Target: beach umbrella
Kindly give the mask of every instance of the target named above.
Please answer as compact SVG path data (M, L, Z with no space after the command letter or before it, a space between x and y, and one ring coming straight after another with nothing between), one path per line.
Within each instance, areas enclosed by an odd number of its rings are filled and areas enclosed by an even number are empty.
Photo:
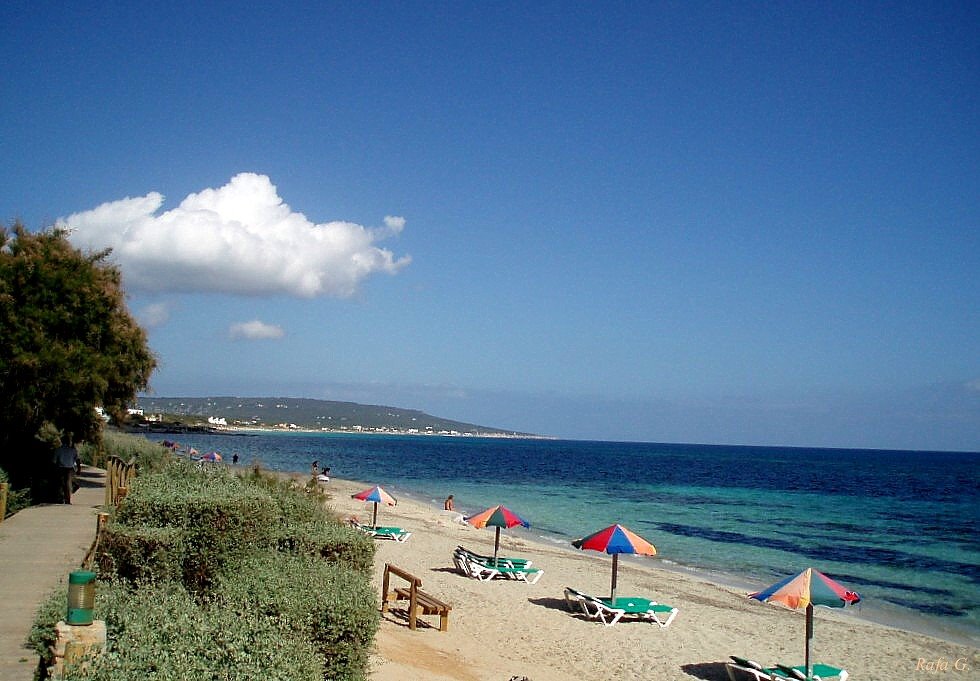
M213 462L220 462L222 459L221 455L216 451L212 451L207 453L200 457L200 461Z
M805 641L805 676L810 678L810 641L813 636L813 605L841 608L860 602L860 597L856 592L849 590L820 572L812 568L806 568L803 572L789 577L761 591L747 595L748 597L765 602L778 603L794 610L805 608L806 616Z
M495 563L498 555L500 532L501 528L509 528L517 526L529 527L529 522L511 510L501 505L497 505L463 520L477 528L496 527L493 559Z
M656 555L656 548L651 544L622 525L616 524L580 539L573 541L572 545L577 548L604 552L613 555L610 604L615 606L615 596L618 568L618 554L627 553L641 555Z
M376 486L352 495L352 498L368 502L373 502L374 506L372 526L377 526L377 518L378 504L383 503L394 507L398 501L379 486Z

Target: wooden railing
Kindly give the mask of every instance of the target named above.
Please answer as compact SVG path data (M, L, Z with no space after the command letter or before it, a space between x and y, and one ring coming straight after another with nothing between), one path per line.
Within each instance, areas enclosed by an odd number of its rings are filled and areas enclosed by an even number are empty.
M135 459L125 462L117 456L111 456L107 462L106 467L105 500L105 505L110 508L116 506L126 496L130 483L137 473Z
M5 516L9 489L9 483L3 482L5 483L0 483L0 523L2 523Z
M101 512L97 514L97 524L95 537L82 562L81 568L88 570L92 569L94 560L98 550L99 545L105 530L110 514L106 512Z

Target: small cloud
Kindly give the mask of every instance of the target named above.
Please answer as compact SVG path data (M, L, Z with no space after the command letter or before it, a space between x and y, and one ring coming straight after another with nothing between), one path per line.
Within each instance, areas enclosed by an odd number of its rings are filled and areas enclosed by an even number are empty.
M170 314L170 305L167 303L156 303L147 305L136 313L136 318L146 329L158 327L164 324L169 320Z
M110 248L128 287L148 291L215 292L245 295L291 295L301 297L333 296L348 297L355 294L362 279L376 273L394 274L411 262L409 257L396 258L391 251L377 247L376 242L399 234L406 224L403 217L385 216L383 227L371 228L345 221L314 223L282 201L268 176L241 172L220 188L209 188L187 196L175 209L159 213L165 197L154 191L142 197L119 199L56 221L71 233L69 237L74 246L96 251Z
M285 335L283 329L278 326L264 323L259 320L250 321L234 324L229 328L229 334L232 339L236 340L241 339L252 340L275 339L281 338Z
M405 224L405 220L403 217L391 216L386 216L384 219L385 225L395 234L400 233L403 229Z

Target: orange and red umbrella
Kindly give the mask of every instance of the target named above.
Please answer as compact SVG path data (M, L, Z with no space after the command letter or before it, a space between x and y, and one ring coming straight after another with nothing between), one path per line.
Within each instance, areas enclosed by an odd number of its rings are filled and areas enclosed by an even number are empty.
M377 526L377 515L378 505L381 503L391 506L395 506L398 501L378 485L368 489L352 495L352 498L368 502L373 502L374 506L372 526Z
M497 558L499 546L500 529L519 526L529 527L529 522L511 510L501 505L497 505L472 516L465 518L466 522L478 528L492 527L496 528L494 551L494 562Z
M805 673L808 679L810 675L810 641L813 637L813 605L842 608L860 602L861 598L856 592L849 590L820 572L812 568L807 568L803 572L789 577L761 591L749 595L749 597L765 602L775 602L792 609L805 608L806 614L805 645Z
M618 568L618 554L623 553L628 553L640 555L656 555L656 548L651 544L622 525L615 524L581 539L573 541L572 545L580 549L593 550L612 554L613 560L610 602L615 604L615 596Z

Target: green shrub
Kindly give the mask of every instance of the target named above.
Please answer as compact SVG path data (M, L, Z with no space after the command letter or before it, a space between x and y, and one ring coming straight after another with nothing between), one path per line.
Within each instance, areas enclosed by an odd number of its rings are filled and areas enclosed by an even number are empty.
M16 490L8 486L7 498L5 514L5 517L12 515L18 511L31 505L31 492L29 488ZM9 475L0 467L0 483L9 483Z
M67 586L51 592L40 605L27 640L28 645L35 650L40 659L40 667L47 668L53 661L53 655L52 650L57 638L55 626L59 620L64 620L67 615Z
M96 560L101 575L111 575L133 582L156 581L181 581L183 576L185 552L184 533L180 528L166 527L129 526L113 521L108 524L99 543Z
M344 567L305 556L288 557L272 554L261 554L250 557L235 570L224 574L212 594L228 609L239 613L243 617L258 615L283 619L304 638L311 641L325 661L325 678L340 681L347 680L354 681L366 678L369 649L378 626L377 597L371 586L367 575L354 573Z
M153 679L157 681L182 681L189 679L240 681L320 681L325 678L321 660L311 643L304 640L285 617L269 616L245 617L216 603L200 605L177 583L158 583L131 590L122 583L103 583L97 587L96 611L107 623L108 639L105 653L91 661L86 668L67 669L64 679L72 681L128 681L132 679Z
M366 574L372 569L375 550L375 543L365 534L344 526L333 520L322 518L303 524L293 524L282 528L275 539L277 549L283 552L316 557L344 565Z
M166 527L179 528L183 535L183 581L189 590L198 591L206 590L213 576L229 561L270 543L270 533L280 525L278 509L270 494L251 485L220 467L197 468L182 462L176 462L163 472L137 476L116 514L117 523L134 527Z
M314 487L300 487L291 481L254 470L244 478L248 483L268 491L272 496L280 512L280 523L270 534L272 542L277 549L284 552L313 556L345 564L356 570L367 572L372 568L375 549L374 542L362 533L354 531L340 522L338 518L325 510L324 503L326 496L322 491Z
M369 585L375 545L368 537L345 526L323 508L321 496L270 475L236 475L221 467L200 467L175 459L162 472L138 475L107 528L97 558L102 581L97 586L96 616L107 621L110 639L107 652L86 669L74 669L64 678L109 681L133 678L174 679L330 679L357 681L365 680L369 651L379 623L375 593ZM36 640L43 641L47 629L38 619ZM59 610L49 629L65 614Z

